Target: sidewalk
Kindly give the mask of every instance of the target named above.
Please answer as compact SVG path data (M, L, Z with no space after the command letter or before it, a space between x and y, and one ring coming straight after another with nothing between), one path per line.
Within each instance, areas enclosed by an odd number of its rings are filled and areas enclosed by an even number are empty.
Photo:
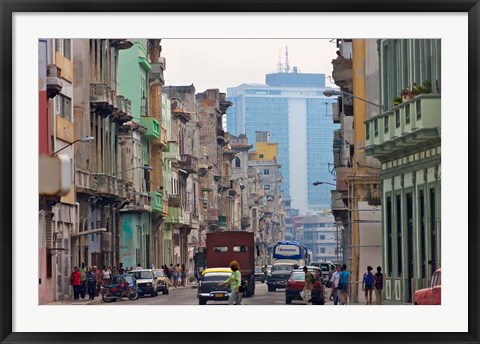
M89 300L87 296L85 299L74 300L72 299L67 299L63 301L56 301L45 304L48 305L98 305L102 303L102 300L100 295L93 300Z

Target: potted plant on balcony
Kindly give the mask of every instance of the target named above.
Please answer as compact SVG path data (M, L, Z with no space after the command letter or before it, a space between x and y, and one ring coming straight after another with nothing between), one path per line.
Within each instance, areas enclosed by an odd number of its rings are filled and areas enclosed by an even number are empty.
M394 106L396 106L402 103L402 97L395 97L394 96L393 101Z
M401 94L400 94L403 100L403 101L407 101L413 98L417 95L417 91L415 90L415 86L416 84L414 82L414 87L413 85L412 89L406 88L401 91Z

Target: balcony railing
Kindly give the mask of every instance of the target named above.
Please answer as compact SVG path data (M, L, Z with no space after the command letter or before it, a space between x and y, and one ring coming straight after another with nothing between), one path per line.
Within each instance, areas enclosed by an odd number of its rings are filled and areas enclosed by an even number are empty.
M147 131L143 134L146 138L152 140L161 138L160 137L160 125L158 121L153 117L141 117L141 125L147 128Z
M91 84L90 85L90 102L96 105L103 105L108 104L108 102L110 97L108 94L107 85L103 83L93 83Z
M390 110L365 121L366 127L366 136L367 154L371 155L380 159L389 155L393 152L398 150L402 150L429 140L440 138L441 114L441 99L439 95L421 94L406 102L396 106Z
M184 170L188 173L194 173L198 172L198 159L195 157L191 155L187 154L182 154L181 156L181 160L179 161L178 166L179 168Z
M167 146L167 150L164 153L164 155L165 159L174 161L178 161L180 160L180 156L178 143L174 142L169 142Z
M150 192L151 201L151 205L152 211L161 212L163 211L163 195L161 192L153 191L155 192Z

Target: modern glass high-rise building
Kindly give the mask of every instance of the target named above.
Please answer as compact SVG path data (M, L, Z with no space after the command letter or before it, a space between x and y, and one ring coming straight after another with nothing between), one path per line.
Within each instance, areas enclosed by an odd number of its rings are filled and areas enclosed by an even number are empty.
M237 87L227 88L227 99L234 104L227 109L227 130L234 135L246 134L249 139L255 138L255 131L268 131L270 135L270 142L278 142L278 160L281 165L280 172L284 178L281 188L285 198L292 199L292 208L297 208L304 214L309 211L316 211L331 207L331 191L335 186L327 184L312 186L313 182L318 181L335 184L335 178L333 170L333 154L332 150L333 132L339 126L332 121L332 104L337 100L323 95L325 87L325 74L295 73L275 73L266 75L266 85L260 84L242 84Z

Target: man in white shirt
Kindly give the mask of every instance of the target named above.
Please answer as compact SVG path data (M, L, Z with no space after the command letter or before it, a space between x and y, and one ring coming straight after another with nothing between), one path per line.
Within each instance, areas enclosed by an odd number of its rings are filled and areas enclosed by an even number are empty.
M336 271L332 274L332 277L330 281L331 283L331 295L333 295L334 305L337 305L339 300L339 293L338 286L340 278L340 273L341 269L339 263L336 267Z

